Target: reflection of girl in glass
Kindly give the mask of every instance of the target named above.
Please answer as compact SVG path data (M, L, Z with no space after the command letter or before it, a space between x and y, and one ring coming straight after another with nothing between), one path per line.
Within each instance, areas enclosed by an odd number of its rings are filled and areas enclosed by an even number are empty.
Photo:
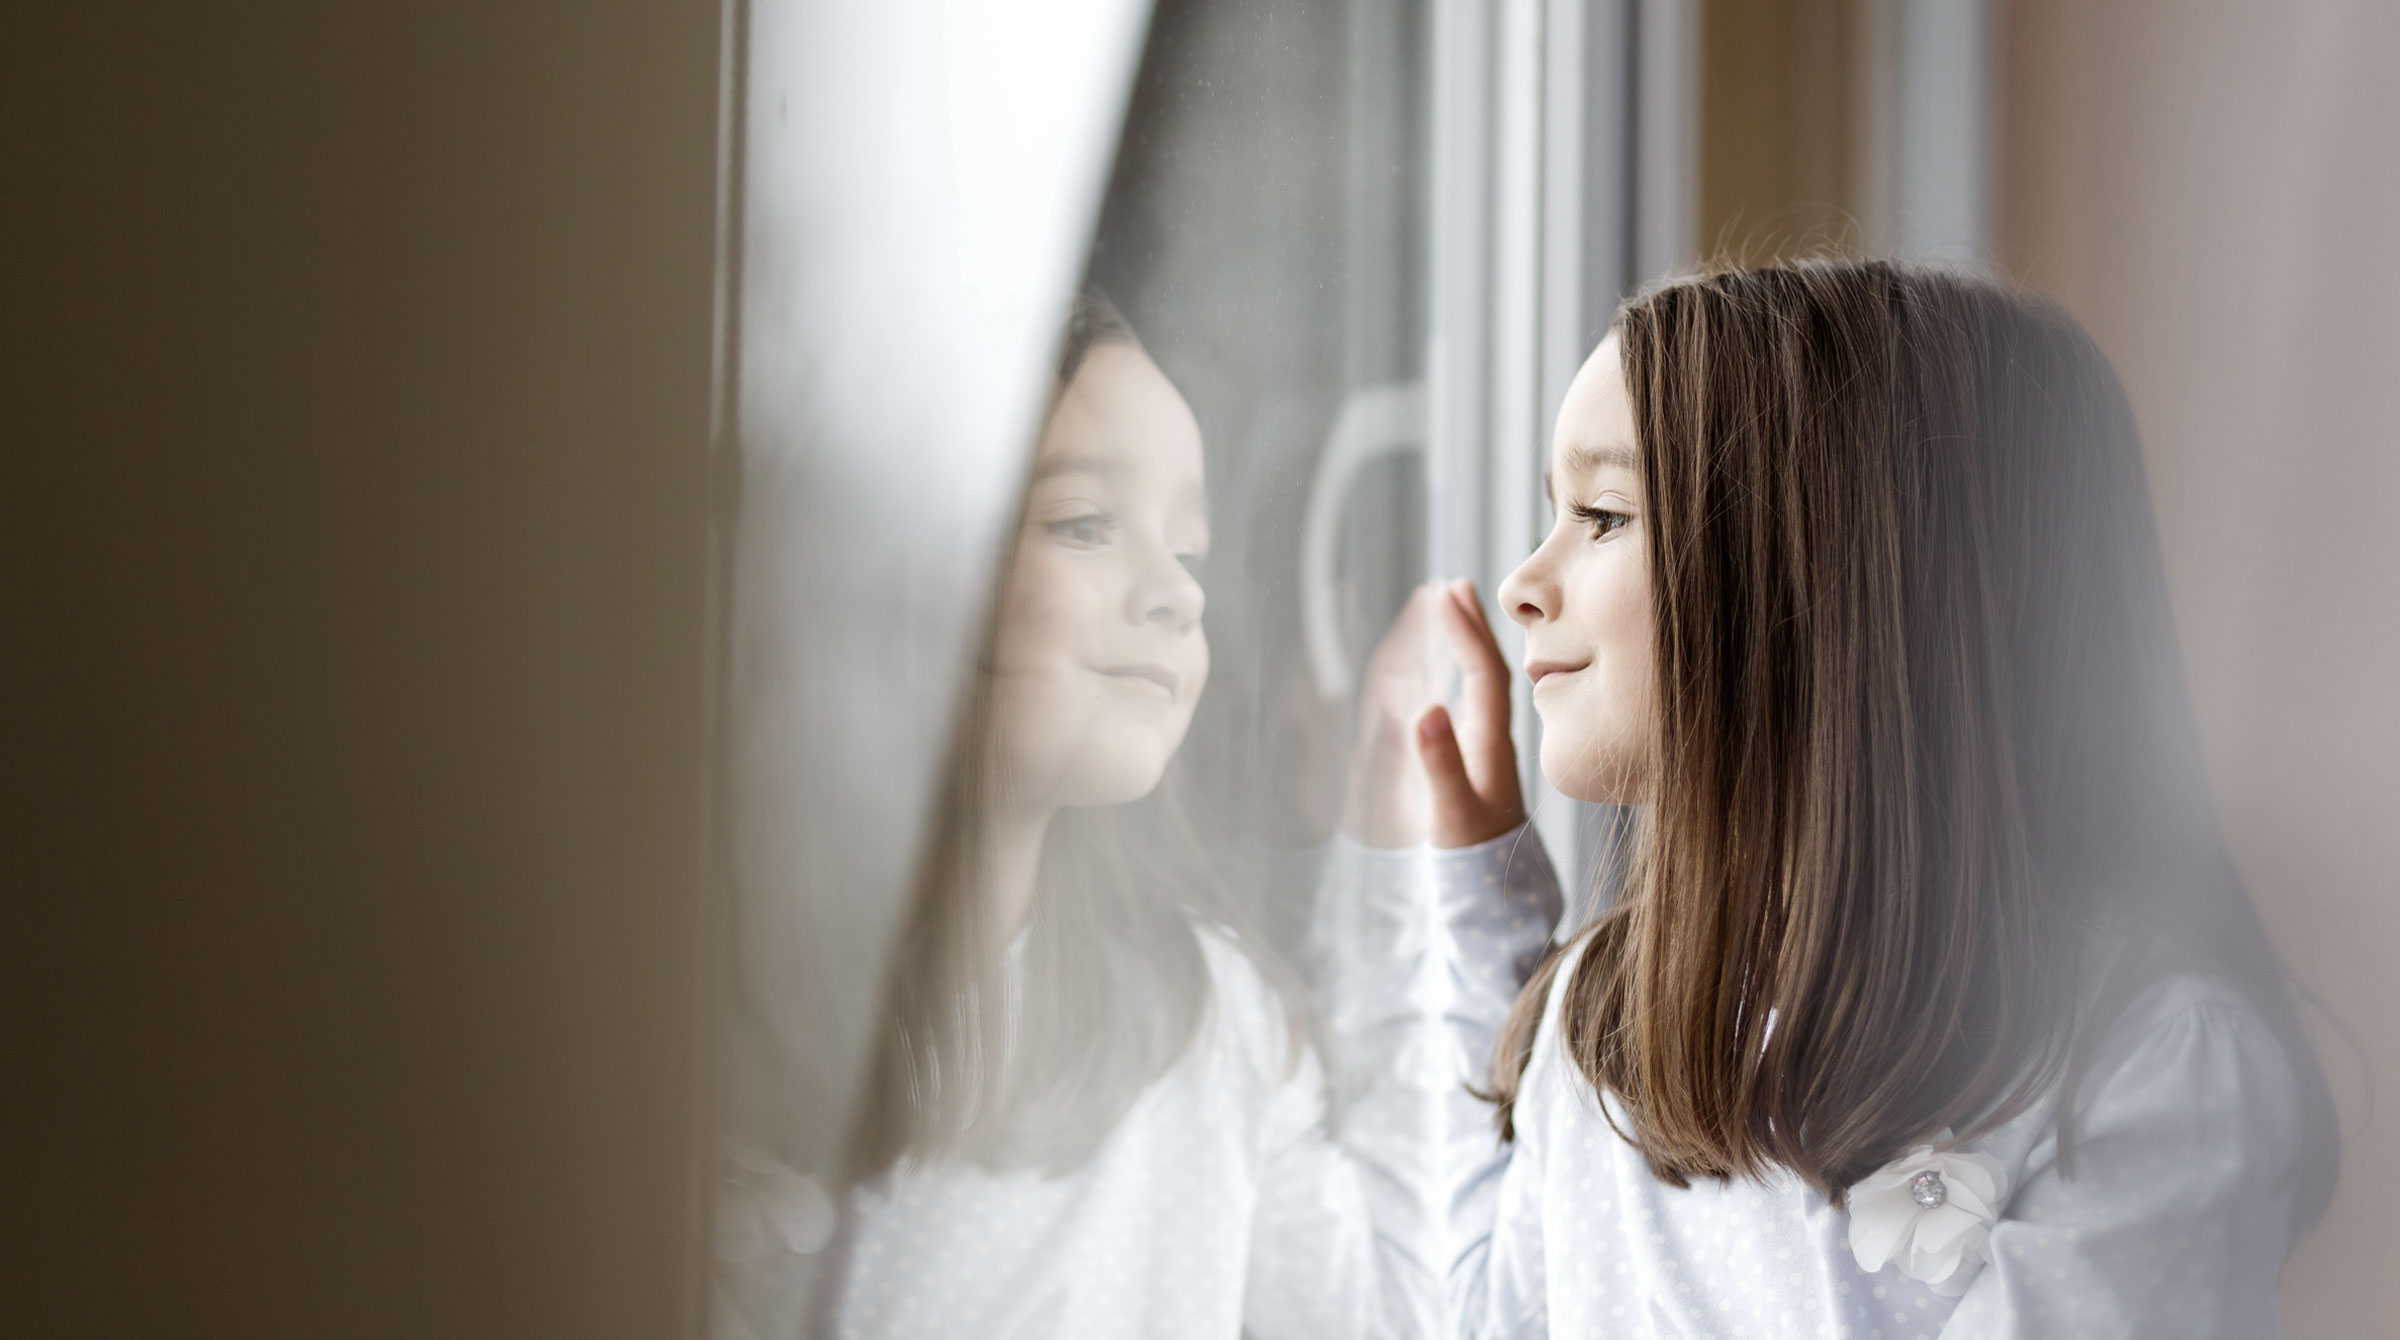
M1624 893L1529 984L1509 1021L1496 1078L1505 1171L1465 1205L1454 1285L1472 1335L2253 1336L2276 1334L2276 1280L2293 1237L2324 1209L2338 1142L2323 1081L2213 815L2179 663L2133 425L2118 383L2090 339L2059 310L1990 283L1886 264L1808 263L1676 282L1629 303L1566 397L1549 463L1557 526L1498 591L1501 608L1523 626L1545 776L1569 796L1644 807ZM1466 767L1446 714L1416 720L1440 844L1466 847L1520 822L1513 766ZM1464 590L1436 594L1455 641L1496 679L1500 656ZM1486 752L1508 753L1505 692L1461 705Z
M1314 1006L1288 970L1237 923L1171 797L1171 767L1210 669L1199 572L1210 542L1199 429L1188 406L1103 299L1084 298L1071 324L986 657L926 888L909 924L858 1152L836 1311L842 1335L1333 1336L1414 1331L1439 1287L1407 1225L1427 1220L1402 1179L1428 1162L1410 1113L1425 1096L1362 1072L1335 1138ZM1408 992L1355 973L1364 1003L1330 1011L1338 1033L1394 1035L1423 1022Z

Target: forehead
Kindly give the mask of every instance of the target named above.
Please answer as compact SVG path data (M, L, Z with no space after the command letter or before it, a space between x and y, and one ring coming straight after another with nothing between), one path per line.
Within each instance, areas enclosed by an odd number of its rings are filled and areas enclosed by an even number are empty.
M1635 461L1636 437L1631 404L1624 382L1616 334L1612 331L1579 369L1561 403L1552 444L1552 470L1562 474L1581 474L1613 466L1631 468Z
M1069 385L1063 390L1041 438L1036 463L1036 479L1067 473L1095 473L1116 476L1131 484L1185 485L1198 482L1204 469L1199 425L1185 401L1151 359L1135 345L1098 344L1087 353Z

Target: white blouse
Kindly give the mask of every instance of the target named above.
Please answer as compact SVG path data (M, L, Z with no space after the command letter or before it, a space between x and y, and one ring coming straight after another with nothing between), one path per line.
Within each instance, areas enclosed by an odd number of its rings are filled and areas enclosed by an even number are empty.
M1334 1040L1333 1085L1313 1051L1289 1065L1278 997L1222 934L1202 932L1214 993L1209 1019L1187 1053L1135 1103L1088 1164L1064 1176L911 1164L851 1193L830 1246L831 1204L812 1211L791 1172L746 1173L718 1196L722 1238L713 1329L726 1340L805 1334L808 1315L831 1316L840 1337L1155 1337L1159 1340L1343 1340L1347 1337L1844 1337L2263 1336L2277 1333L2275 1283L2285 1256L2300 1117L2278 1043L2247 1003L2195 978L2169 979L2129 1010L2082 1087L2074 1177L2056 1168L2053 1112L2046 1102L1971 1145L1999 1182L1980 1264L1935 1289L1892 1266L1861 1269L1848 1216L1793 1178L1667 1187L1601 1117L1599 1097L1561 1052L1554 991L1518 1096L1515 1143L1498 1142L1490 1106L1467 1091L1487 1078L1496 1032L1559 921L1559 885L1538 840L1525 828L1472 849L1383 853L1337 841L1313 928L1315 978Z
M1663 1183L1602 1117L1599 1097L1559 1044L1561 964L1519 1093L1514 1146L1485 1145L1483 1159L1459 1158L1451 1279L1460 1335L1475 1337L1844 1337L1850 1340L1963 1340L1967 1337L2253 1337L2278 1335L2277 1280L2288 1250L2291 1197L2302 1126L2294 1083L2278 1041L2252 1007L2223 988L2192 976L2163 980L2130 1007L2095 1060L2078 1098L2073 1176L2057 1167L2055 1100L2048 1100L1965 1147L1996 1164L2001 1184L1981 1268L1941 1293L1890 1265L1862 1271L1851 1240L1851 1217L1789 1174L1760 1183L1699 1181L1682 1190ZM1506 860L1489 846L1446 858L1440 897L1449 919L1472 925L1493 881L1526 899L1550 876L1546 861ZM1457 937L1459 971L1489 971L1472 943Z

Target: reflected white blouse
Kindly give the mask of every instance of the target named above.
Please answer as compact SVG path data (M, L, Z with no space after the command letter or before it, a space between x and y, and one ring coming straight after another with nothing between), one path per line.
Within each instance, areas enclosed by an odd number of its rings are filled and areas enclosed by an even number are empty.
M1212 981L1211 1013L1189 1051L1138 1099L1088 1163L1063 1177L960 1165L906 1165L851 1193L829 1244L816 1234L783 1251L773 1225L806 1217L793 1208L750 1203L795 1180L744 1172L719 1190L720 1238L711 1329L722 1340L784 1339L829 1310L843 1338L1153 1337L1157 1340L1327 1340L1432 1337L1444 1326L1444 1121L1457 1113L1458 1037L1488 1054L1487 1007L1446 1018L1443 945L1426 852L1379 852L1337 842L1315 912L1313 971L1333 1039L1333 1074L1312 1049L1291 1062L1279 999L1243 952L1221 933L1201 930ZM1491 900L1451 918L1482 952L1529 969L1558 918L1554 881L1521 906ZM1470 1112L1476 1131L1489 1132L1488 1114Z
M1362 1174L1385 1148L1354 1122L1348 1145L1326 1135L1324 1074L1313 1052L1287 1066L1285 1029L1275 996L1238 948L1218 934L1201 934L1213 981L1212 1015L1180 1062L1142 1094L1089 1162L1066 1176L954 1166L908 1166L853 1195L856 1229L840 1305L840 1336L902 1338L1101 1336L1150 1337L1336 1337L1368 1334L1367 1318L1433 1292L1433 1273L1395 1241L1376 1259Z
M2165 979L2130 1007L2099 1054L2079 1093L2073 1177L2057 1167L2055 1101L2047 1101L1955 1152L1952 1162L1902 1163L1877 1195L1853 1188L1860 1223L1792 1177L1669 1187L1603 1119L1601 1101L1559 1044L1561 964L1519 1093L1514 1145L1455 1150L1450 1289L1460 1335L1472 1337L1842 1337L1846 1340L1964 1340L1968 1337L2254 1337L2278 1335L2277 1281L2289 1247L2290 1200L2302 1129L2294 1083L2277 1040L2251 1006L2223 988L2192 976ZM1475 905L1496 882L1526 900L1555 879L1525 844L1493 845L1445 858L1439 896L1449 925L1476 926ZM1975 1250L1961 1256L1956 1239L1934 1242L1922 1261L1891 1250L1893 1237L1946 1204L1955 1225L1974 1230ZM1491 968L1469 931L1451 937L1453 974L1471 979ZM1498 1006L1495 994L1462 993L1483 1009Z

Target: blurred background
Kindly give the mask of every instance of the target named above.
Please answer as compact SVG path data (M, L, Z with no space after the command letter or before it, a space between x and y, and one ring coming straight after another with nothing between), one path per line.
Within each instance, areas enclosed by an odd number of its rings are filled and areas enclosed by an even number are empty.
M701 1335L725 996L772 966L767 1014L809 1024L766 1045L804 1166L843 1130L1069 295L1087 277L1113 293L1202 422L1221 537L1208 615L1219 671L1189 753L1219 848L1275 923L1336 811L1347 675L1397 597L1428 572L1494 577L1530 544L1547 414L1623 290L1707 255L1869 249L1986 262L2067 302L2117 362L2139 414L2216 791L2245 874L2298 980L2323 1003L2322 1045L2348 1129L2341 1193L2284 1278L2293 1336L2379 1335L2400 1322L2400 1150L2388 1097L2400 1083L2400 876L2383 851L2400 788L2400 419L2400 84L2400 10L2379 0L1236 0L487 4L361 10L292 5L18 7L0 20L7 435L0 536L6 1215L0 1330L24 1335ZM1545 798L1539 822L1590 880L1611 818Z

